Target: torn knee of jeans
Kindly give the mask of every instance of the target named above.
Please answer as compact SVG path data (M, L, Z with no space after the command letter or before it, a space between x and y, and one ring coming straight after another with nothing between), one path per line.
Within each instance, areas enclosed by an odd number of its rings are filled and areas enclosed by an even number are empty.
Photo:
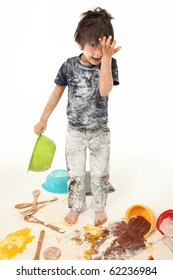
M75 178L71 178L69 181L69 188L73 188L75 186L76 182Z
M102 180L107 181L109 180L109 175L108 175L101 177Z
M81 178L79 177L72 177L74 178L70 178L69 181L69 190L74 189L76 186L77 188L80 187L81 183Z

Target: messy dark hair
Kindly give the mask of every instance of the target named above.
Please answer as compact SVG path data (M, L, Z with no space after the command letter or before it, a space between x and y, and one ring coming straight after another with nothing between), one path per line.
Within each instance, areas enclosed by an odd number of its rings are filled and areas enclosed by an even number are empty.
M88 11L81 14L82 17L78 24L77 28L74 35L75 41L83 48L86 43L91 44L95 44L96 46L99 42L99 38L101 38L104 36L108 37L112 35L112 42L114 39L114 32L113 27L111 23L111 21L113 18L106 10L99 7L98 7L93 10L88 10Z

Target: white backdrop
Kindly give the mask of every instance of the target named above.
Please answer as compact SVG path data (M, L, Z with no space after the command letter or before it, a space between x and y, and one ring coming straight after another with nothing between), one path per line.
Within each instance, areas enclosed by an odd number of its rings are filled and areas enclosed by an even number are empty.
M1 172L5 171L4 167L23 165L26 169L37 136L33 133L33 128L39 119L45 105L54 87L54 79L61 64L69 57L78 55L80 51L73 38L74 33L81 13L95 6L103 7L110 12L115 18L113 22L117 44L123 47L115 57L118 62L120 78L120 85L111 91L109 103L109 124L112 134L111 164L112 169L117 160L126 160L132 158L151 160L170 160L172 165L173 147L173 141L172 122L173 118L172 101L173 88L172 81L173 50L172 29L173 24L171 0L105 0L95 1L91 0L83 1L75 0L71 1L45 0L0 0L0 129L1 133L0 144ZM47 130L45 134L55 141L57 149L53 164L57 168L65 168L64 147L66 128L66 112L67 92L66 90L60 102L50 117Z

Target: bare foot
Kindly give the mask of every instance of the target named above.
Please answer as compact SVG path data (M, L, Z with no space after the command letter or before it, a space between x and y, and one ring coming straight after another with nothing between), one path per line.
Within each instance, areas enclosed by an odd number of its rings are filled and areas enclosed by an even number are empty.
M72 210L71 210L65 218L66 219L64 219L66 223L70 224L74 224L77 220L80 212Z
M95 226L99 226L103 224L107 221L107 216L105 211L103 210L104 211L95 212L95 218L94 222Z

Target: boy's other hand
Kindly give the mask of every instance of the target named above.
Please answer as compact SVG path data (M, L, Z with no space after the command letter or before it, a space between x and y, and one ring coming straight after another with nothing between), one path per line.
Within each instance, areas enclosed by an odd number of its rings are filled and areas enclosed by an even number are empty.
M121 46L119 46L115 48L117 42L116 41L115 39L112 43L111 40L112 42L112 36L109 36L107 39L106 36L103 36L103 38L99 38L99 41L102 47L102 52L103 56L106 56L111 58L111 57L121 49Z

